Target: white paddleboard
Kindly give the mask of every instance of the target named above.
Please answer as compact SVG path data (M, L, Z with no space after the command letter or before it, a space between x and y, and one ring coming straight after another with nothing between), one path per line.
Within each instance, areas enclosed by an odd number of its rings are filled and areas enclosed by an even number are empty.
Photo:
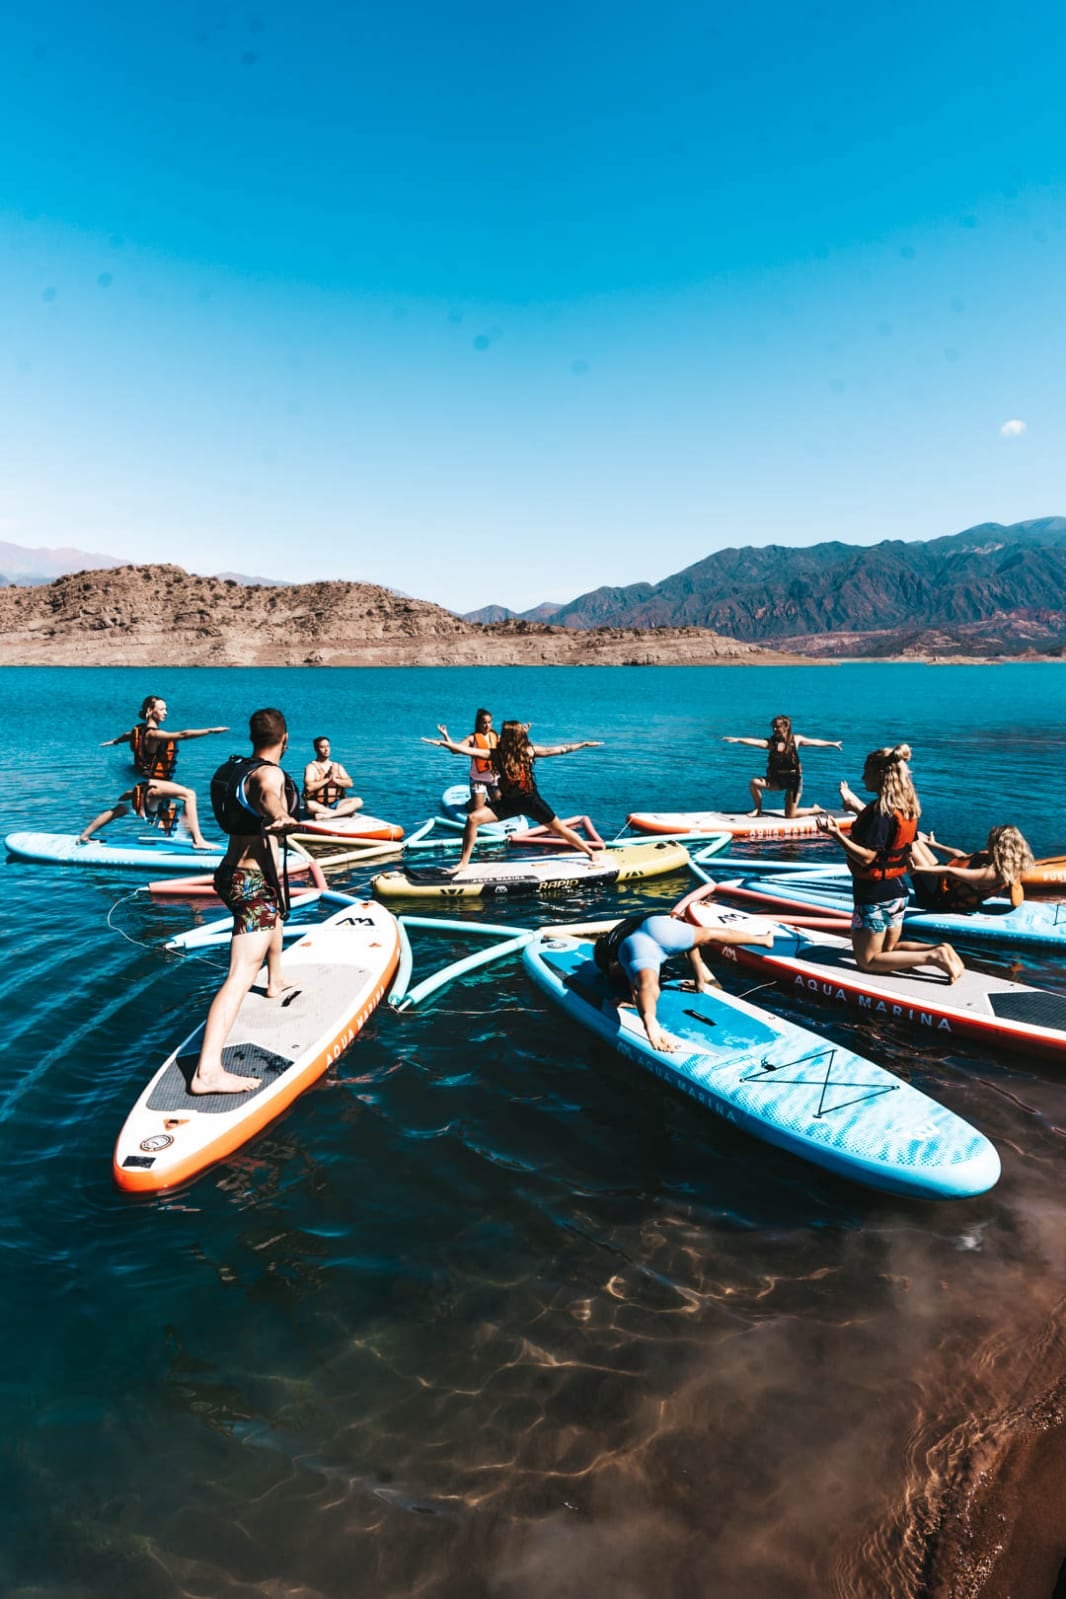
M782 840L818 836L815 813L786 819L783 810L764 809L758 817L749 814L714 811L684 812L633 812L628 817L629 825L641 832L665 834L706 833L729 833L734 839L761 840ZM855 818L851 812L830 812L843 830L849 829Z
M139 835L137 842L126 845L114 844L96 836L84 844L79 844L76 835L27 831L12 833L5 838L5 847L10 855L35 862L91 868L138 867L154 871L162 870L199 871L212 870L222 862L224 845L215 845L210 852L193 850L186 842L160 833L156 839L148 835Z
M113 1175L118 1186L129 1191L160 1191L187 1181L243 1146L325 1072L353 1040L388 988L400 955L399 925L385 908L372 902L351 902L286 949L282 968L292 987L275 1001L265 998L266 966L243 1003L222 1056L227 1071L260 1079L260 1087L243 1094L192 1095L187 1087L198 1062L203 1030L202 1022L159 1068L135 1104L118 1137L113 1156Z

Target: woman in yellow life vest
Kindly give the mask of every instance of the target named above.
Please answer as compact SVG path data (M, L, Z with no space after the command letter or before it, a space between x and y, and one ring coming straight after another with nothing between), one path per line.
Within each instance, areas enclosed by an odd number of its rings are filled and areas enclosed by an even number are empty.
M493 765L492 754L499 742L499 735L494 731L492 713L483 707L476 711L474 731L464 740L458 742L452 741L445 725L438 723L438 731L442 736L441 741L431 740L426 741L470 757L469 775L470 793L468 812L479 808L499 796L498 776Z

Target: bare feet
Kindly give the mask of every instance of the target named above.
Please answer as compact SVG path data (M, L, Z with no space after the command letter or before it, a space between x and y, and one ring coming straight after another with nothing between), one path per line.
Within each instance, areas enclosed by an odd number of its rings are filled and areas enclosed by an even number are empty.
M218 846L201 839L198 841L193 839L192 846L194 850L201 851L217 852Z
M944 944L934 948L930 959L947 974L949 983L953 983L959 980L965 973L965 966L961 958L950 944Z
M750 810L747 814L748 817L755 818L760 817L762 814L761 806L760 808Z
M284 982L275 988L269 984L264 992L267 999L271 1000L280 999L286 994L294 992L296 985L288 982Z
M198 1066L189 1084L189 1092L194 1095L204 1095L218 1093L246 1093L258 1087L261 1080L255 1077L247 1077L228 1072L221 1068L214 1072L202 1073Z

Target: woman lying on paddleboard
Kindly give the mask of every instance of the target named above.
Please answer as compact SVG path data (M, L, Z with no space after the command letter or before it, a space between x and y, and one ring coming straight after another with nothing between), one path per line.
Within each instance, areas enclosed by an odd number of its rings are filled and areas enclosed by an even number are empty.
M1014 906L1020 905L1025 897L1020 879L1023 872L1033 864L1033 853L1020 831L1011 825L999 825L990 830L984 850L969 854L938 842L932 834L920 834L911 847L910 868L916 902L926 909L965 913L978 910L987 898L1006 895ZM944 862L938 862L935 850L950 858Z
M142 781L122 793L114 804L93 818L78 837L78 843L86 844L94 833L112 820L126 815L131 803L135 814L154 824L165 803L182 804L193 847L199 850L210 850L216 847L204 839L200 828L195 791L172 780L178 757L177 743L229 731L225 726L197 729L162 730L169 709L164 699L155 695L146 697L141 706L141 722L125 733L103 742L101 748L129 742L133 760Z
M672 1052L677 1047L659 1028L656 1008L661 990L659 975L663 963L672 956L687 954L692 968L696 990L702 994L720 986L701 958L700 948L707 945L774 944L772 929L754 936L750 928L698 927L667 913L642 913L624 919L596 940L593 957L598 968L613 981L626 983L651 1045L657 1052Z
M821 807L811 806L801 809L799 802L802 790L802 769L798 752L800 747L842 748L842 741L825 741L793 733L791 719L785 715L773 718L770 737L766 738L742 737L724 737L722 741L766 749L768 753L766 776L751 778L749 785L753 807L752 816L762 815L762 796L767 791L784 792L784 814L787 819L816 813Z
M874 750L867 756L863 772L863 786L877 794L877 800L865 806L844 781L839 788L844 807L857 814L849 837L843 831L829 814L819 814L816 825L844 848L853 883L852 946L859 971L877 973L906 970L926 964L938 966L953 983L964 973L964 963L950 944L931 945L900 939L907 896L904 883L912 845L916 839L920 805L909 771L910 745Z
M528 738L529 724L509 719L503 723L497 744L490 752L499 798L483 803L468 813L460 859L452 874L457 875L469 865L479 826L521 815L546 827L567 843L591 857L602 845L591 845L558 819L554 811L538 791L534 771L534 760L601 746L602 741L583 741L555 746L534 745ZM469 753L466 747L444 738L421 741L459 753Z

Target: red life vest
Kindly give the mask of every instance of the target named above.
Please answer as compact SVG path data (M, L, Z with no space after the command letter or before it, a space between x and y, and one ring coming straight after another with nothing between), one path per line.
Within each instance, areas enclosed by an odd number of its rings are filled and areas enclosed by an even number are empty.
M137 770L148 779L169 780L175 769L178 751L176 741L161 734L149 744L147 738L148 729L146 724L140 722L132 731L130 738L132 757Z
M880 881L904 877L908 871L910 845L914 842L918 829L918 818L904 817L901 813L892 812L895 830L892 842L881 850L872 862L860 863L849 857L849 866L854 877L867 881Z
M495 749L499 741L498 735L494 730L486 734L475 732L472 736L472 742L478 748L490 752L489 758L472 757L471 775L488 777L494 775L495 771L491 758L491 751Z

